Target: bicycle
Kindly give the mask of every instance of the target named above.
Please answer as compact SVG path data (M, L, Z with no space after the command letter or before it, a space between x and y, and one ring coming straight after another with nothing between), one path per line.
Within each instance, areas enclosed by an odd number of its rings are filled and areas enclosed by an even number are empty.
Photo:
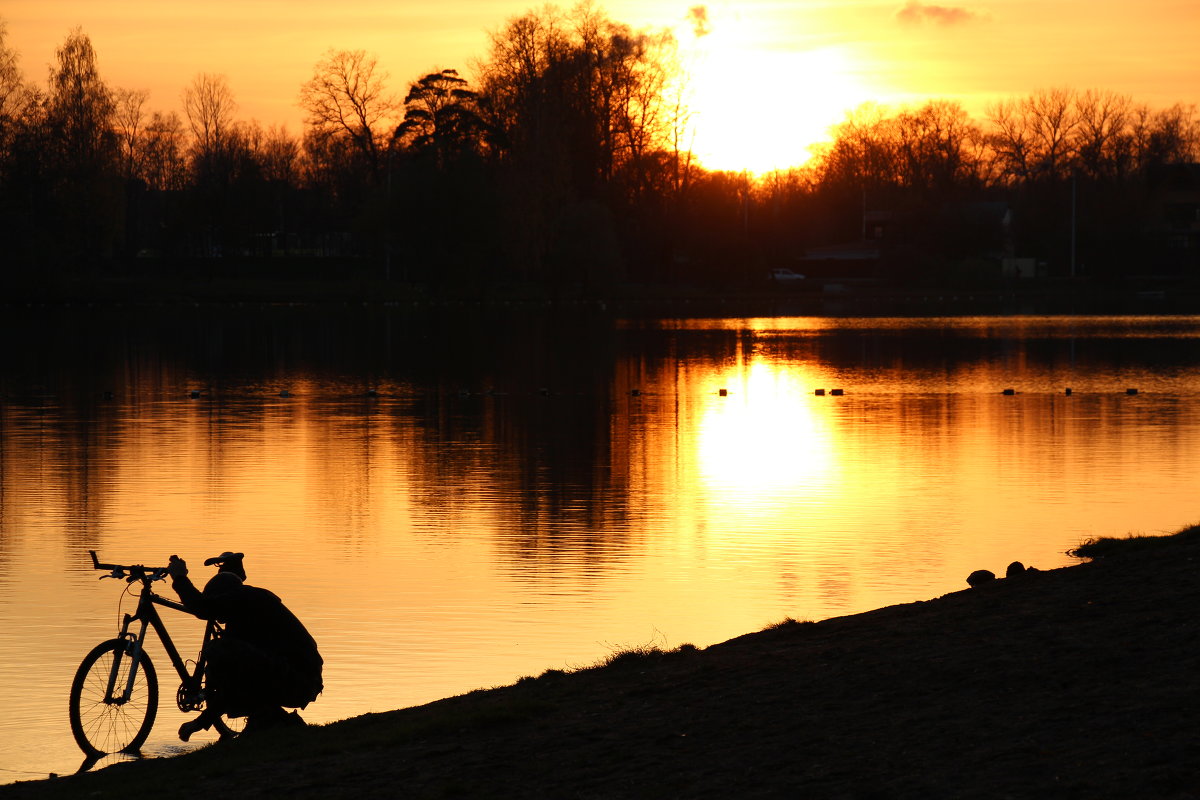
M136 755L151 731L158 711L159 688L156 670L144 648L148 629L154 629L181 681L176 697L178 708L185 713L201 711L205 703L205 647L209 641L222 635L222 626L214 620L207 622L200 652L191 671L174 644L156 607L163 606L188 613L182 603L160 596L153 591L152 584L167 577L167 568L100 563L95 551L90 551L94 569L110 571L104 578L124 579L128 584L141 583L136 611L132 614L125 613L118 637L98 644L84 657L71 684L69 706L70 724L75 740L89 759L119 752ZM245 719L221 717L213 724L222 740L239 734ZM205 562L221 565L219 557Z

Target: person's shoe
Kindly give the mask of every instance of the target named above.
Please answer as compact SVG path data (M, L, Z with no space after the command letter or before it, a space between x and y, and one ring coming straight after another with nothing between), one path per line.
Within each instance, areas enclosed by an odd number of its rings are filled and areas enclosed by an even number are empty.
M203 718L203 714L194 719L184 723L180 727L178 733L180 739L184 742L188 742L192 735L202 730L206 730L211 726Z
M274 707L257 711L249 715L242 735L251 735L287 724L289 715L280 707Z

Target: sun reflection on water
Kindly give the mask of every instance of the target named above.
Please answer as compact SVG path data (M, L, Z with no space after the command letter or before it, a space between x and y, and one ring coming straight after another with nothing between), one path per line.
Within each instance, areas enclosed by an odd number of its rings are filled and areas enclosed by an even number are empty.
M836 483L834 444L827 413L811 401L814 380L810 372L760 360L750 364L743 375L720 381L738 387L720 402L710 405L696 426L700 476L708 492L722 507L750 512L783 496L804 498L828 493Z

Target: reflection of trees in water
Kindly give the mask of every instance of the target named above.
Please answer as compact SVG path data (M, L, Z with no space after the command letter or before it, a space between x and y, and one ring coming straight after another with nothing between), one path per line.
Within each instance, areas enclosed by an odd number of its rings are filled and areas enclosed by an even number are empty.
M414 481L415 502L442 508L469 487L487 486L526 522L532 541L564 529L601 531L624 514L622 470L608 470L609 397L613 347L608 320L525 313L495 316L477 311L432 315L303 308L289 309L151 311L141 314L98 311L30 314L30 319L10 318L13 329L36 321L47 335L18 355L0 385L2 394L28 406L23 413L5 412L5 425L24 432L0 444L9 463L35 464L50 457L59 473L46 479L68 493L61 505L70 524L94 530L114 457L126 446L130 426L150 424L189 429L185 436L202 438L208 481L221 473L231 443L307 428L316 435L309 453L322 464L313 487L347 515L345 529L352 532L369 502L369 464L385 452L401 462ZM283 402L276 393L289 386L295 396Z
M907 376L932 386L937 380L1005 383L1010 378L1136 372L1170 376L1187 373L1194 340L1173 327L1136 337L1090 322L1061 327L961 323L927 327L853 321L818 332L760 332L720 328L663 331L656 323L615 325L610 317L590 311L499 311L474 308L429 314L379 308L287 308L12 311L2 325L10 346L0 384L0 530L8 547L24 516L50 508L72 545L96 546L112 488L137 447L180 448L198 458L196 491L219 496L223 476L254 447L298 448L316 466L305 485L320 513L340 515L328 529L359 537L372 510L380 465L402 472L402 489L434 518L451 520L482 498L490 510L520 521L520 535L497 544L520 559L612 554L623 545L612 531L646 529L645 521L666 510L647 506L646 480L646 463L673 463L686 456L679 429L711 379L759 358L829 374Z
M7 403L0 407L0 545L35 526L50 526L65 533L67 542L81 549L97 546L107 498L106 489L115 483L117 470L108 446L121 426L115 415L101 414L94 418L70 415L63 407L39 399L26 403Z
M571 551L595 554L620 544L611 538L614 530L626 530L627 486L624 467L613 463L610 430L614 352L608 320L567 320L518 315L494 322L467 339L450 343L427 367L437 372L428 376L429 393L419 401L423 437L412 456L440 473L425 483L427 504L438 505L447 490L486 487L496 504L521 520L521 538L501 543L512 554L554 556L564 540L571 540Z

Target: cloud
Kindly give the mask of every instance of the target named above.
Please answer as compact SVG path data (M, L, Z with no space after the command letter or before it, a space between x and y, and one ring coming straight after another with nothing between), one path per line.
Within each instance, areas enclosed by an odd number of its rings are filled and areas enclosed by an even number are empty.
M915 0L909 0L906 6L896 14L897 20L905 24L921 24L927 21L946 26L961 24L978 19L979 15L964 8L935 5L925 5Z
M694 35L698 38L702 37L710 33L712 29L708 17L707 7L703 5L697 5L689 9L688 18L692 25Z

